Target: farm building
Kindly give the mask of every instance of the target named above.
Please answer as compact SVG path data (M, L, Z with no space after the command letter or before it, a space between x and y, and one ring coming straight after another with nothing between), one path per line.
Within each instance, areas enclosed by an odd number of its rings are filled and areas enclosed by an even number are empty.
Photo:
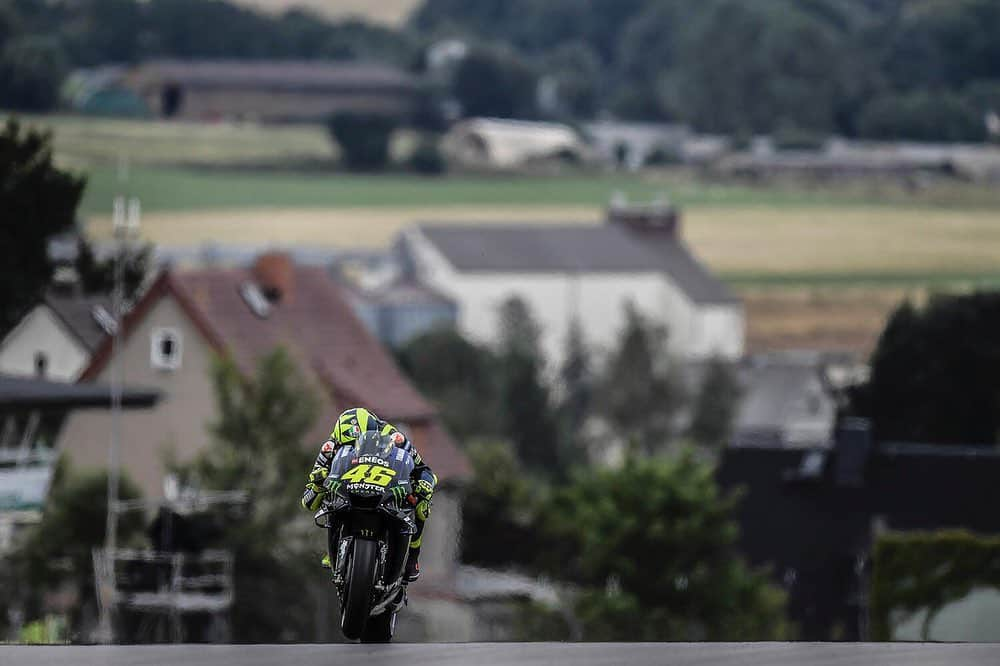
M81 109L99 112L102 107L95 100L120 97L128 92L140 99L151 116L192 120L242 119L265 121L318 121L338 111L368 112L397 116L410 112L416 93L416 84L411 75L387 65L364 63L340 63L293 61L207 61L154 60L129 68L104 69L103 76L77 77L91 82L75 98Z
M651 123L629 123L606 121L584 124L584 130L595 150L606 163L611 164L634 171L657 159L666 161L683 159L685 142L691 137L692 133L688 126Z
M472 118L457 123L443 139L442 149L449 158L466 167L486 169L514 169L538 163L553 162L579 163L591 159L590 151L577 132L566 124L487 118Z
M561 359L570 326L575 319L581 324L587 344L599 350L616 346L623 323L623 307L630 302L648 319L669 329L668 350L681 360L694 361L717 357L735 361L744 351L744 315L741 301L694 258L680 237L676 211L666 208L612 208L604 225L419 225L402 233L399 246L404 271L412 274L418 281L453 299L458 307L458 329L481 342L493 342L497 336L499 307L511 296L523 299L542 328L542 351L551 360Z

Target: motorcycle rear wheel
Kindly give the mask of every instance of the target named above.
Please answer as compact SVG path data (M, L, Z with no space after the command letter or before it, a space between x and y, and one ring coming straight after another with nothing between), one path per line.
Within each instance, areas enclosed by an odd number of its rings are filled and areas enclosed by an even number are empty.
M353 542L350 562L348 568L341 618L341 628L346 638L353 640L361 638L371 610L378 544L374 541L356 538Z

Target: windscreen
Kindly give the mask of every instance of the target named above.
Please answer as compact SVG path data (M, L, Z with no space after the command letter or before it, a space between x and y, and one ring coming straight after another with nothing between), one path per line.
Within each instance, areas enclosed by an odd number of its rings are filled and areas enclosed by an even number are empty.
M395 486L404 486L409 494L410 474L414 466L411 454L395 446L389 438L370 431L362 435L354 445L346 445L338 452L330 473L344 481L347 492L354 494L371 495L384 493L388 488Z

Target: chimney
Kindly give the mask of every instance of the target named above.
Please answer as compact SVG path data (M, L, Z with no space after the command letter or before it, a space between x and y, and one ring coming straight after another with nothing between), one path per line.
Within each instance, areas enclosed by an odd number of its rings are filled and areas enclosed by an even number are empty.
M285 252L268 252L257 257L252 269L253 275L265 297L272 303L291 301L294 295L295 280L294 275L294 267L291 257Z
M612 201L606 211L606 220L609 224L621 226L632 232L644 235L658 235L663 234L673 237L679 236L680 228L680 213L678 209L665 200L658 200L648 204L630 204L625 201L618 199Z

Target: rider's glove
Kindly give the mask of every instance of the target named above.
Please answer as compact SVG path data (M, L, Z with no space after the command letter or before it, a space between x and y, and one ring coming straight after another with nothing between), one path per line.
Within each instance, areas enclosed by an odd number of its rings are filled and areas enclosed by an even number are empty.
M425 522L430 515L432 503L430 500L423 499L418 501L415 507L415 511L418 521Z
M328 469L319 467L313 469L309 475L305 490L301 502L304 508L311 511L317 511L328 491L322 485L328 474Z
M415 511L417 518L420 522L426 521L430 514L432 502L431 501L434 491L434 485L430 482L424 479L418 479L414 484L413 494L417 500L415 507Z
M307 489L311 489L320 494L324 494L328 491L324 488L324 483L328 475L328 469L321 467L317 467L312 470L308 477Z

